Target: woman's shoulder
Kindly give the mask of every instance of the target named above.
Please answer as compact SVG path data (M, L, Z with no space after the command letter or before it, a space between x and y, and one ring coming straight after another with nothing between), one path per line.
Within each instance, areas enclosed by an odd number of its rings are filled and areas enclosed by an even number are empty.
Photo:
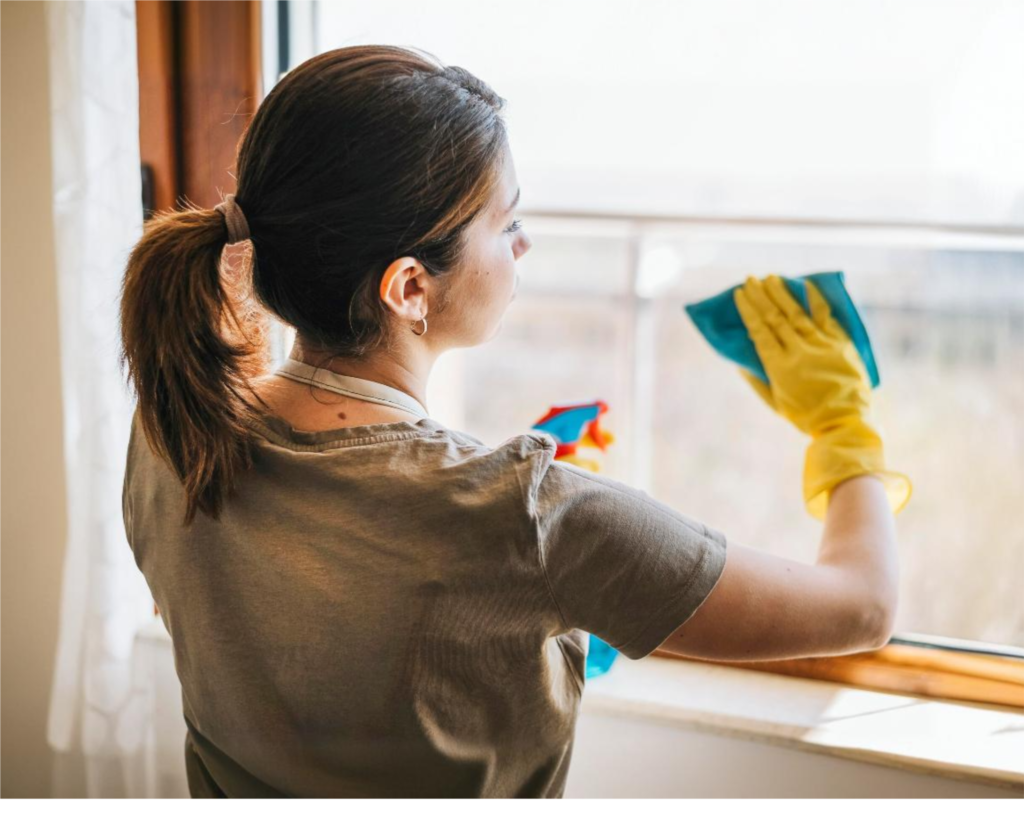
M533 499L546 476L551 470L566 465L555 460L558 444L548 432L529 430L509 436L494 445L485 442L475 435L458 429L440 426L435 431L435 436L427 439L448 449L443 458L451 464L458 461L458 466L484 481L496 481L515 486L524 499Z

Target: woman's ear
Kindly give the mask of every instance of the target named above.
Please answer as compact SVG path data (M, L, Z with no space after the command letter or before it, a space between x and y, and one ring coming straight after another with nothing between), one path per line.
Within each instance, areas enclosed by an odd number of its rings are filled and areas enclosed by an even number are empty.
M422 317L426 311L426 291L422 284L427 274L424 268L414 257L406 256L395 260L388 267L382 276L379 291L380 297L398 318L414 321Z

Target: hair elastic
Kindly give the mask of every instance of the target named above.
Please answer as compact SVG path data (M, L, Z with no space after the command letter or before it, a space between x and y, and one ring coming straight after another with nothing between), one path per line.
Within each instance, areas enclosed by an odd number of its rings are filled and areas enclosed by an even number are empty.
M216 205L214 209L220 211L224 216L228 231L228 244L233 244L247 240L251 235L247 221L233 194L228 194L222 202Z

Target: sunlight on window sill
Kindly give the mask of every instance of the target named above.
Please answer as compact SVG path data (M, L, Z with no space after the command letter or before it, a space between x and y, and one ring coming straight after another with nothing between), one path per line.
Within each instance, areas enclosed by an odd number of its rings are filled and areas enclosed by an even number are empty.
M582 708L584 712L641 718L907 770L952 778L1019 791L1024 784L1024 714L1018 709L960 703L866 691L830 682L787 677L769 673L672 658L649 657L636 663L620 657L608 674L588 680Z

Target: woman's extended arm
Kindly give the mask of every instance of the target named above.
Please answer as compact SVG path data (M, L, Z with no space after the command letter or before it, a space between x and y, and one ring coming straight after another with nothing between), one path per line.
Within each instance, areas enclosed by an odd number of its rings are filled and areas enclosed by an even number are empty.
M896 607L898 573L893 515L881 482L868 474L846 480L833 489L817 564L809 565L774 556L729 540L725 569L717 585L695 614L660 646L661 650L702 659L749 661L840 655L875 649L888 642Z

